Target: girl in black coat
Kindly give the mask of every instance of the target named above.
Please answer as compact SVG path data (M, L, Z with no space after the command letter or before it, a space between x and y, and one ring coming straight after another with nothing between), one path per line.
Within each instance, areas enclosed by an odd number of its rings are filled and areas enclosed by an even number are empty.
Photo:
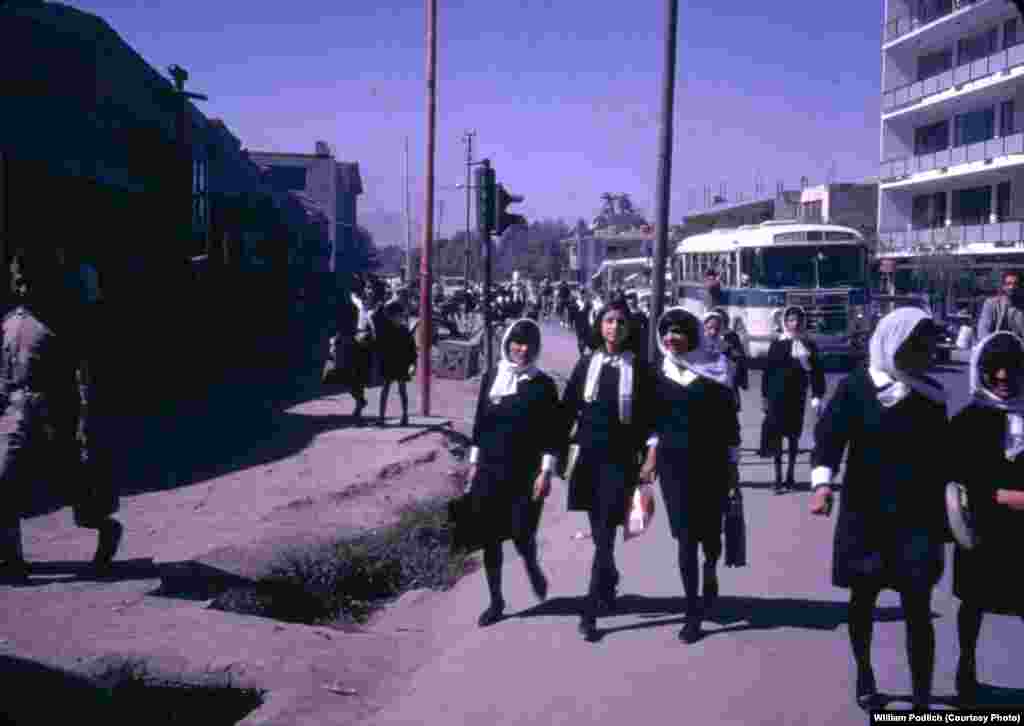
M784 334L770 345L762 378L762 393L765 416L762 435L763 455L775 457L775 494L781 494L787 489L795 489L794 470L803 429L808 387L812 393L811 407L817 413L826 390L825 377L816 346L804 334L805 314L802 308L790 305L783 313ZM788 439L789 458L786 481L782 479L782 438Z
M699 640L701 617L712 609L718 596L717 563L721 554L722 524L729 490L737 484L735 473L740 441L740 428L733 397L731 364L722 353L712 351L702 343L701 325L695 316L681 308L671 308L663 314L658 324L659 348L664 358L657 380L653 421L654 434L648 441L650 448L640 477L649 481L657 469L672 534L678 543L679 565L686 601L686 621L679 638L688 644ZM704 576L703 609L698 602L698 546L704 550Z
M625 348L629 335L630 312L623 299L608 305L598 314L594 332L594 353L582 356L576 365L565 390L562 404L566 419L566 435L576 426L575 442L579 447L579 455L569 478L569 510L588 512L595 550L590 583L580 629L588 640L596 636L596 615L612 611L619 577L614 560L615 528L624 523L626 510L637 484L640 462L649 430L648 419L651 412L653 382L649 369L639 364L634 352Z
M411 379L411 373L417 361L417 349L412 333L403 322L404 312L400 302L390 302L374 318L377 336L375 342L376 354L381 360L382 389L380 396L378 426L384 426L386 409L392 381L396 383L402 409L401 426L408 426L408 397L406 385Z
M737 334L729 329L728 316L725 310L721 308L717 308L704 315L703 329L705 345L711 352L720 352L726 356L733 368L732 383L737 411L740 410L741 399L740 390L747 390L749 386L749 379L747 358L740 339Z
M509 327L502 342L502 361L482 378L473 431L473 446L470 453L470 494L474 516L494 538L484 546L484 563L491 601L477 622L483 628L502 619L505 605L501 590L502 542L511 538L524 561L531 584L538 599L546 598L548 585L538 562L536 536L544 499L550 491L550 479L561 444L561 422L557 389L552 379L535 366L541 347L541 332L536 322L522 318Z
M1024 594L1012 573L1016 572L1024 527L1024 433L1024 341L1009 332L997 332L983 339L974 350L971 363L971 402L951 420L951 440L964 450L971 452L970 456L956 457L954 478L967 488L969 505L980 537L977 545L969 550L958 547L955 552L953 589L961 604L958 615L959 657L956 684L961 703L975 703L978 690L976 651L984 613L990 612L1024 617Z
M928 706L933 676L935 639L930 607L931 591L942 575L944 547L948 531L943 495L949 467L944 452L949 451L945 396L940 384L924 376L937 340L937 328L927 314L915 308L900 308L881 319L870 341L869 367L855 371L840 383L815 428L812 513L826 516L831 509L832 493L830 483L841 464L845 450L850 448L841 493L841 506L835 533L832 573L833 585L850 589L849 635L857 670L857 700L865 709L879 706L870 654L875 603L882 588L899 591L907 627L907 654L911 673L915 709Z

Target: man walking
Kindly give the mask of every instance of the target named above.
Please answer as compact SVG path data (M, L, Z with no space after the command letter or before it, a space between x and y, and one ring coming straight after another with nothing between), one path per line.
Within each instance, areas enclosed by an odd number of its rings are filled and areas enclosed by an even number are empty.
M977 340L982 340L996 331L1005 330L1024 338L1024 291L1021 287L1020 273L1016 271L1006 271L1003 275L1001 293L986 300L983 305L979 318L977 329Z

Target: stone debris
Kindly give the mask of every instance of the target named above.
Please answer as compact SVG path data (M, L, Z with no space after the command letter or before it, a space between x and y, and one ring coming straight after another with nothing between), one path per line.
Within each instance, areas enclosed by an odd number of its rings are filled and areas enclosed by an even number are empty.
M335 682L324 686L325 689L334 693L351 696L358 695L358 691L353 688L344 686L339 682Z

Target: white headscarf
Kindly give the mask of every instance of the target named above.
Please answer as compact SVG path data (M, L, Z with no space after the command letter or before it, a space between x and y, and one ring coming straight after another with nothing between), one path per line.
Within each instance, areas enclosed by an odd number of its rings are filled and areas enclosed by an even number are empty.
M984 338L973 350L970 363L970 391L972 402L988 408L992 408L1004 412L1007 416L1006 436L1004 443L1005 456L1009 459L1015 459L1024 449L1024 396L1019 395L1014 398L1006 400L1000 398L985 387L980 367L981 357L985 348L1000 336L1009 336L1024 349L1024 341L1008 331L997 331Z
M722 353L722 335L726 326L726 320L720 311L713 309L705 313L702 319L701 335L702 343L709 353L713 354ZM713 318L717 318L720 322L720 331L717 339L713 339L706 336L705 329L706 323Z
M634 356L632 352L626 351L617 355L611 355L603 351L599 350L593 353L589 363L584 390L584 400L591 403L596 399L598 382L602 367L607 363L619 368L619 388L618 392L619 410L619 417L621 422L627 424L632 421L632 404L634 381ZM596 313L595 324L603 318L609 306L604 306Z
M869 343L869 367L893 379L893 384L884 388L878 392L878 399L884 407L892 407L909 395L911 388L930 400L940 403L946 403L946 395L943 390L918 377L910 375L898 369L895 362L896 353L922 320L931 319L928 314L917 308L904 307L894 310L882 318L878 323Z
M681 307L674 307L664 311L658 323L658 347L664 358L662 368L667 378L683 385L687 385L693 376L700 376L732 388L733 366L725 355L708 349L705 342L702 324L697 323L696 317ZM690 342L696 344L690 352L678 356L665 347L661 330L662 324L670 313L680 312L693 319L699 340ZM690 376L685 375L689 372Z
M811 372L810 355L810 350L803 344L804 327L806 320L806 313L802 307L798 306L790 306L785 308L782 314L782 323L783 331L779 339L782 340L792 340L791 356L796 359L806 372ZM794 312L798 313L801 320L801 330L796 334L790 333L786 328L785 322L789 315Z
M541 347L541 331L536 322L527 318L522 318L510 325L503 337L501 347L501 359L498 364L497 371L489 393L490 400L495 401L505 396L514 395L517 391L518 383L522 380L527 380L539 372L535 363L539 356ZM512 333L523 326L531 327L535 329L538 340L535 351L532 345L525 363L519 364L513 362L509 356L509 340Z

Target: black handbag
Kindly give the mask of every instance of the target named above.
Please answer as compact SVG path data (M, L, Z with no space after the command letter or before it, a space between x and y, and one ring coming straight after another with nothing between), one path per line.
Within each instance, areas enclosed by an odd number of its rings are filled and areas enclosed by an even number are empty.
M744 517L743 502L741 490L737 486L730 493L724 519L725 557L725 567L741 567L747 565L745 521Z
M460 550L471 553L484 547L484 535L477 516L475 512L471 495L467 493L449 501L447 506L448 520L450 535L450 542L452 550Z

